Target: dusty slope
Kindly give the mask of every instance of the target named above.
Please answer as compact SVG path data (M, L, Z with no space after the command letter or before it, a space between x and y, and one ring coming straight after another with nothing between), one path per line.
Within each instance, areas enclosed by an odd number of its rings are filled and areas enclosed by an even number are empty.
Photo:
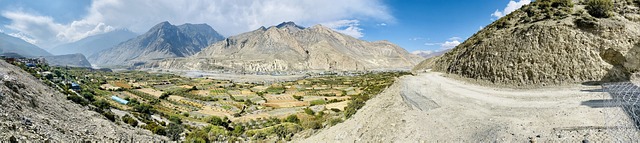
M438 73L426 73L414 77L408 76L403 77L395 84L383 93L372 99L351 119L321 132L301 142L444 142L527 142L534 140L541 142L580 142L586 139L597 142L606 142L610 141L606 131L603 127L604 120L602 111L611 112L621 112L615 108L593 108L583 105L587 102L600 100L606 93L589 91L600 87L577 86L524 90L503 89L483 87L469 84L443 77Z
M116 142L120 141L129 142L148 142L166 140L166 137L162 137L154 135L149 131L131 127L126 125L117 125L96 112L90 111L66 99L66 96L43 84L32 76L16 67L0 60L0 141L7 141L12 137L22 141L44 142L48 140L56 142L77 142L84 141Z
M451 51L435 61L432 67L437 71L460 75L464 77L484 80L500 84L520 86L567 84L578 83L590 81L613 81L628 80L630 73L639 71L640 63L640 40L640 9L636 3L624 0L615 0L613 16L608 18L595 18L586 12L584 0L577 3L572 7L560 6L553 6L549 0L538 0L496 21L471 37Z

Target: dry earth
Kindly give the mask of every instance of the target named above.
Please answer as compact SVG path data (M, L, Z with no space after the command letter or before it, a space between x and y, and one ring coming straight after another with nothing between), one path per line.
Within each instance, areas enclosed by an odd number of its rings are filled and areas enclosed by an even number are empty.
M621 110L615 107L601 108L597 104L605 98L610 98L608 94L600 91L600 86L590 86L578 85L559 87L531 89L515 89L484 87L455 80L444 77L439 73L424 73L417 76L406 76L401 78L392 86L383 93L368 101L365 107L350 119L342 123L315 134L301 142L469 142L581 142L585 141L598 142L612 142L611 137L607 134L610 127L605 126L605 113L614 112L621 114Z

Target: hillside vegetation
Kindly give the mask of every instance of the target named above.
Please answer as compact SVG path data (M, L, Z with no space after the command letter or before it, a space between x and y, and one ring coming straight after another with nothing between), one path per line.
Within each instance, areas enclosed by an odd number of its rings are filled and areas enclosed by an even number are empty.
M424 63L413 69L422 70L430 68L436 71L459 75L464 77L506 85L525 86L554 85L572 83L580 83L592 81L617 81L628 80L630 76L639 70L640 44L638 40L640 33L640 13L639 2L634 0L583 0L579 1L563 0L540 0L527 5L496 21L477 33L448 53L437 59L430 64Z

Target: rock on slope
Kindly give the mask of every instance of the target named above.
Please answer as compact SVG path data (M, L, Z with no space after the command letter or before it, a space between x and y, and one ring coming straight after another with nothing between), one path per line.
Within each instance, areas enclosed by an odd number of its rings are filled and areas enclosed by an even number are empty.
M91 67L91 64L86 58L83 54L78 53L78 54L59 55L55 56L46 56L44 57L48 64L54 66L61 66L80 67Z
M89 57L90 63L100 66L130 66L134 64L139 64L166 58L180 57L184 57L192 55L198 52L205 47L224 38L220 35L208 25L204 24L185 24L178 26L171 25L169 22L163 22L156 25L146 33L128 41L121 43L116 46L97 53Z
M75 142L84 141L117 142L121 141L128 142L148 142L166 140L166 138L154 135L148 131L124 125L118 125L108 120L101 115L97 113L84 108L66 99L66 96L40 82L32 76L18 68L3 61L0 62L0 140L6 141L13 137L17 140L39 142L46 142L46 140L57 142Z
M411 54L402 48L386 41L370 42L363 41L334 31L321 25L317 25L309 28L304 28L292 22L286 22L279 25L266 28L262 27L254 31L230 37L225 40L212 45L195 55L184 59L171 59L146 66L170 69L199 70L217 70L222 69L243 72L283 72L316 70L323 71L333 70L338 71L357 71L380 69L393 69L410 68L423 58Z
M640 10L637 4L630 1L616 0L611 17L607 18L598 18L591 16L585 8L585 2L581 1L572 5L567 5L552 0L538 0L498 20L477 33L451 51L433 62L422 66L431 67L437 71L455 74L465 77L509 85L543 85L573 83L577 83L589 81L607 81L628 80L630 73L639 71L640 63Z
M51 56L51 54L42 49L37 46L27 42L21 39L14 37L8 35L3 33L0 33L0 53L16 53L23 56L30 57L47 56Z
M106 33L90 36L74 42L61 45L55 47L50 50L49 51L53 54L59 55L80 53L86 56L90 56L97 52L113 47L120 43L128 40L138 35L134 33L125 29L119 29Z

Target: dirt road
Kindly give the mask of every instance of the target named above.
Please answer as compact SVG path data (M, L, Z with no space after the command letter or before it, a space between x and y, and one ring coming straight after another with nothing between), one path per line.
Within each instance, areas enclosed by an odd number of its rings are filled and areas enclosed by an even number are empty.
M612 140L608 133L608 128L605 124L605 113L614 112L623 112L615 107L599 107L591 105L603 100L608 94L600 91L601 86L586 86L580 85L534 89L512 89L484 87L447 78L438 73L425 73L417 76L405 76L384 92L376 97L368 101L366 106L350 119L342 123L320 132L308 138L302 142L436 142L542 142L581 142L587 140L593 142L608 142Z

